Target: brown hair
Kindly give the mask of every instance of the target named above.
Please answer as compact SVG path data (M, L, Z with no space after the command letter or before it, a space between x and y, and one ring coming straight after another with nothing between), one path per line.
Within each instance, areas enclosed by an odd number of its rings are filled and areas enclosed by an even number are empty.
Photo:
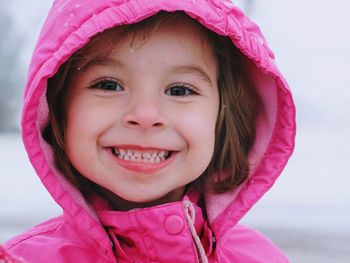
M222 193L241 185L246 179L249 173L248 154L255 140L256 128L256 118L260 103L259 98L244 68L243 61L243 56L228 37L220 36L201 26L202 33L206 41L210 41L216 54L218 69L218 83L220 98L220 107L216 127L216 134L213 158L205 171L194 184L201 189L203 188L203 178L216 174L217 178L212 181L213 190L217 193ZM76 75L96 57L106 55L115 47L116 40L110 38L111 33L115 29L111 29L97 35L86 45L61 66L56 74L48 80L48 86L46 94L49 108L49 123L45 129L43 135L46 141L52 145L55 156L55 163L58 168L69 181L79 188L85 197L92 191L98 191L98 187L83 176L72 166L66 153L65 136L66 118L64 98ZM180 12L172 13L160 12L160 13L136 24L117 27L125 34L132 33L134 38L142 31L144 40L162 24L179 15L185 15Z

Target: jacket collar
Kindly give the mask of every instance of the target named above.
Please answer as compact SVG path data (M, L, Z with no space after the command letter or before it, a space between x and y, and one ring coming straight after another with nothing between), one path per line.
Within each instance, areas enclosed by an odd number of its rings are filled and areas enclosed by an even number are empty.
M104 201L100 199L94 200L94 207L97 211L98 216L101 222L109 234L117 259L121 261L132 262L144 261L169 262L206 262L206 258L211 254L213 245L213 235L203 215L203 211L199 204L200 196L190 190L181 201L170 203L148 208L136 209L129 211L112 211Z

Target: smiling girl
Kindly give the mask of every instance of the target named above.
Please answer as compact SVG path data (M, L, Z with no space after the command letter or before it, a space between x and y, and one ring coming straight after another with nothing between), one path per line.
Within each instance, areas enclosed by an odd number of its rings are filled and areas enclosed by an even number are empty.
M34 52L28 80L22 121L24 142L30 158L42 182L63 210L63 215L42 224L8 242L6 246L10 252L32 262L111 262L288 262L279 249L257 232L237 224L240 219L273 184L281 172L293 150L295 130L295 110L288 87L276 66L271 52L257 27L228 1L142 1L138 0L124 1L64 1L56 0L53 5Z

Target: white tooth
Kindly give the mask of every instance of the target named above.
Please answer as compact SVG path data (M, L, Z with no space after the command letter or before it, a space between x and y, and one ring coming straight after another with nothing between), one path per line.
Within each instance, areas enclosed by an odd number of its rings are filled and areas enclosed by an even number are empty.
M148 152L144 153L143 154L143 158L145 159L149 159L151 156L152 155Z
M130 149L123 149L113 148L115 155L119 158L123 160L132 161L141 161L147 163L158 163L166 160L166 159L169 155L169 151L165 151L163 150L159 152L146 152L134 151Z

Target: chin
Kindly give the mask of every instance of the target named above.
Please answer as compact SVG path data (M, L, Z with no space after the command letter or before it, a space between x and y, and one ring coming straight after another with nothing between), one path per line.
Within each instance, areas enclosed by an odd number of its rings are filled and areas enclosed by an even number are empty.
M136 195L121 196L117 196L112 200L110 200L114 205L117 209L124 210L129 210L137 208L141 208L150 207L161 205L166 203L175 202L181 200L184 192L183 188L179 188L171 192L157 195L153 194L152 195L148 194L142 195L139 193Z

